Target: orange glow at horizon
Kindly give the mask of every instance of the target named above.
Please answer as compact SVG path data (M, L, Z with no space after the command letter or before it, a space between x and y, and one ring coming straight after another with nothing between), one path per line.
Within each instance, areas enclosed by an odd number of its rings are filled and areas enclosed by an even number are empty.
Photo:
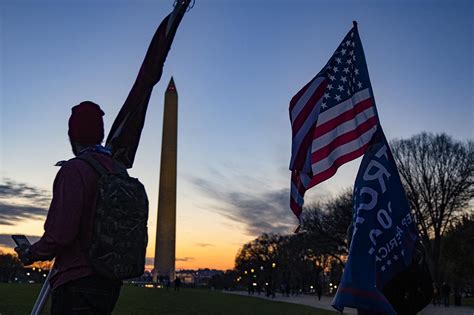
M198 219L190 220L183 218L178 219L176 249L176 270L187 269L206 269L204 268L223 270L233 269L236 255L238 251L244 243L250 241L255 237L243 235L241 226L227 222L215 214L209 212L199 213ZM41 220L25 220L14 226L2 226L2 234L21 234L41 236L43 232L43 226L44 222ZM155 245L155 231L149 227L149 241L146 254L148 262L153 261ZM14 252L12 247L0 247L0 252L13 254ZM153 270L153 265L147 264L145 270ZM151 211L150 216L151 221L152 221L156 214ZM149 222L149 226L157 226L152 222Z

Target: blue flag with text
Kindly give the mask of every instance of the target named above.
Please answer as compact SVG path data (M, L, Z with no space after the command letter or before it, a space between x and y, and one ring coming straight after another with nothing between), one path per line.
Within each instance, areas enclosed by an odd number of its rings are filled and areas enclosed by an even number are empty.
M391 315L396 313L383 293L383 286L411 263L413 249L418 238L414 219L411 214L408 201L400 179L396 165L386 139L380 127L374 135L361 163L354 186L353 199L352 240L349 250L349 254L342 279L332 305L341 312L344 307L349 307L380 312Z

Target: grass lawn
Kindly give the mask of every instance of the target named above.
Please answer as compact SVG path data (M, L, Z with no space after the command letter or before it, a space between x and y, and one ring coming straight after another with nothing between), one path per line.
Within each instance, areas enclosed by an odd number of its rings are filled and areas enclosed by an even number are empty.
M148 289L129 286L124 286L118 303L113 314L183 314L230 314L249 314L302 314L320 315L339 314L335 312L317 309L306 306L280 302L276 302L250 297L198 289L183 289L178 292L162 289ZM31 308L40 289L40 285L4 284L0 283L0 315L21 314L29 314ZM47 305L44 315L49 313L49 305Z
M474 307L474 297L469 297L471 298L463 298L462 301L462 305L465 306L469 306Z

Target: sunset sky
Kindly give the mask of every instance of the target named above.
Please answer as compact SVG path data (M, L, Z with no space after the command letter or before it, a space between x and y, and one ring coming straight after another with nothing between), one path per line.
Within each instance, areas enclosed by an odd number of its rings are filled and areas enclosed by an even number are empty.
M473 71L473 3L468 1L278 1L196 0L195 6L184 16L165 65L162 79L154 89L134 167L129 173L144 182L150 201L148 258L154 255L164 91L170 78L174 76L179 98L177 225L177 268L232 268L239 246L265 232L291 233L296 228L296 220L289 208L289 165L291 138L287 104L294 94L320 71L350 28L354 19L358 22L381 123L388 138L406 138L423 131L444 132L460 140L473 138ZM9 234L41 235L51 195L52 183L57 172L56 161L73 157L67 135L67 123L71 107L85 100L97 102L105 112L105 128L107 132L131 88L151 38L160 22L172 9L173 1L139 0L51 0L3 0L0 4L0 247L12 246ZM308 194L307 202L331 197L353 184L360 159L342 167L332 179L312 189Z

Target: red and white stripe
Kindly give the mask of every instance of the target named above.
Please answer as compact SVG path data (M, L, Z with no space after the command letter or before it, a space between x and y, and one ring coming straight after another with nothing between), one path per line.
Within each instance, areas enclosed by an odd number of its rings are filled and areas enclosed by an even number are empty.
M303 173L299 171L293 170L291 178L291 188L290 207L296 216L299 218L302 211L304 200L304 195L311 180L311 177L307 173Z
M316 77L298 92L291 100L289 109L292 128L292 154L290 164L290 169L304 170L310 172L309 152L313 138L313 133L320 109L324 94L327 84L327 80L323 77Z
M313 123L313 127L298 128L296 133L299 144L297 155L292 165L301 165L304 167L292 170L290 207L297 217L301 215L305 191L334 175L340 166L363 155L378 126L378 120L373 100L367 88L356 93L349 99L321 113L318 105L315 117L308 115L307 121ZM306 106L296 103L290 110L291 114L302 113ZM304 170L307 156L311 159L309 172ZM323 79L317 88L313 88L313 96L322 84L326 85ZM304 100L305 93L301 94L298 100ZM296 121L297 117L291 115L292 121ZM302 90L310 91L310 87L306 87ZM315 102L321 104L321 97ZM292 144L295 151L295 137ZM300 134L300 132L311 132L308 134ZM305 143L309 137L310 144ZM309 156L306 151L310 150ZM304 108L299 110L298 106ZM292 133L295 134L295 128Z
M311 163L312 177L309 188L329 178L334 175L340 166L364 154L365 150L377 128L378 120L373 100L368 89L364 89L356 93L349 99L319 114L314 133L311 148Z

